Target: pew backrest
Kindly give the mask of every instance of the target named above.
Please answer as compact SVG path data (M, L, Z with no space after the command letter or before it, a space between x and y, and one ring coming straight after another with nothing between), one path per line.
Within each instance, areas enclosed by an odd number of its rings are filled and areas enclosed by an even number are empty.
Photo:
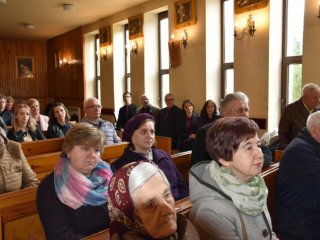
M123 154L124 150L128 145L130 143L126 142L121 142L123 143L120 143L112 145L108 145L104 146L101 156L101 159L109 163L110 164L112 163L119 158Z
M60 158L61 153L60 151L58 152L41 154L27 157L27 160L30 166L35 173L36 173L37 177L40 181L42 180L49 174L53 171L54 167Z
M21 144L22 150L24 154L27 157L42 154L48 153L57 152L62 150L63 138L55 138L51 139L48 139L36 141L26 142L22 142Z
M171 155L171 157L177 168L179 170L183 177L186 183L188 183L190 166L191 166L191 151L184 151L186 152L182 152Z
M275 219L276 199L276 192L277 182L279 170L279 163L274 163L276 164L272 164L269 169L261 173L261 175L264 179L266 185L268 189L268 193L267 204L270 215L272 221L273 229L275 229Z
M37 187L25 189L2 194L0 196L0 213L1 231L0 238L1 240L22 239L29 239L30 233L35 232L43 231L43 229L37 212L36 203L36 195Z
M170 155L172 154L172 142L170 137L160 136L155 136L156 147L159 149L164 150L166 152Z

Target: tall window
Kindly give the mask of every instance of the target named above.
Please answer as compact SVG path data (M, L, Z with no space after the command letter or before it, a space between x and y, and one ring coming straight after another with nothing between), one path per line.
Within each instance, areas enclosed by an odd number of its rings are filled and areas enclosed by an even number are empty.
M124 40L125 46L125 91L130 92L131 92L131 80L130 63L130 44L129 35L128 24L126 24L125 26L124 24L124 28L125 34L124 33L125 38L125 42Z
M221 0L222 12L221 16L222 18L222 41L221 39L222 48L221 79L221 96L222 98L229 93L234 92L234 39L233 35L234 17L234 7L233 0Z
M96 91L96 97L99 99L101 99L101 86L100 69L100 47L99 34L96 34L95 37L95 66L96 84L95 83Z
M168 16L168 11L163 12L159 13L158 17L159 21L159 73L159 77L160 93L159 95L161 99L160 102L160 107L161 107L165 106L164 97L169 91L169 54L168 44L169 38Z
M300 98L301 97L302 79L302 65L303 43L304 10L305 4L305 0L284 0L284 26L283 53L283 63L282 70L283 72L281 96L282 98L282 109L286 105Z

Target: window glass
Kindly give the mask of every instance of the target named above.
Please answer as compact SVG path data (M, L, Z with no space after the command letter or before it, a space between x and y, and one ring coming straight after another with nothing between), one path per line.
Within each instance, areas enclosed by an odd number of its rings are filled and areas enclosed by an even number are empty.
M288 104L297 100L301 97L302 83L302 64L290 64L288 68Z
M234 29L234 20L233 5L233 1L229 0L228 1L224 1L223 6L223 21L224 43L224 47L223 52L224 50L224 63L233 62L234 62L234 35L233 37Z
M287 44L286 55L289 56L295 56L302 55L303 37L304 14L305 1L306 0L288 0L287 3L288 3L287 14Z
M161 67L160 65L161 69L169 69L169 54L168 43L169 39L168 26L168 18L163 18L165 19L160 20L160 47L161 53L160 52L161 59L161 63L160 61Z

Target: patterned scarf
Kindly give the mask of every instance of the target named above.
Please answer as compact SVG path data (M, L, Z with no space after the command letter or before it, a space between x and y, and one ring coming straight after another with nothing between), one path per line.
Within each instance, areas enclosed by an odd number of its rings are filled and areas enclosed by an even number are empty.
M247 182L243 182L238 179L230 169L225 167L221 167L214 161L212 161L209 166L211 175L221 190L226 194L232 199L234 204L239 211L244 214L251 216L257 216L263 212L266 207L266 203L268 192L268 190L263 179L260 175L254 177Z
M58 196L61 202L74 209L77 209L82 206L98 206L103 204L107 202L108 196L108 187L112 174L109 164L101 160L98 163L96 167L93 171L91 176L87 177L76 170L72 166L68 158L64 154L60 159L56 165L54 171L54 179L55 189Z

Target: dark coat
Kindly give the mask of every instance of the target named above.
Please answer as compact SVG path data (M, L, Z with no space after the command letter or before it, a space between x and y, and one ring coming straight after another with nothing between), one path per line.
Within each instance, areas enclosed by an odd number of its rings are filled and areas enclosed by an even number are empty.
M189 189L187 184L185 183L181 174L176 167L170 156L165 152L156 148L152 148L153 162L156 163L166 176L171 186L171 191L173 196L175 200L178 200L189 196ZM141 160L148 160L147 158L133 151L128 147L127 147L124 152L122 156L113 163L111 165L112 170L115 171L125 165L129 163Z
M18 142L24 142L24 132L21 130L17 131L16 132L14 128L10 128L7 134L8 139ZM45 138L41 131L37 128L36 129L34 132L30 131L28 132L32 138L33 141L38 140L44 140Z
M107 204L99 206L83 206L75 210L66 205L61 202L56 193L54 185L54 174L52 173L43 180L38 188L37 195L37 207L43 228L44 228L47 240L65 239L78 240L86 236L88 236L108 228L110 223L108 212Z
M158 136L162 136L171 137L172 141L172 148L175 149L179 146L180 141L181 141L187 138L187 130L185 126L185 120L183 115L183 111L181 109L174 105L172 108L168 109L167 107L160 110L156 122L156 135Z
M119 110L119 112L116 126L116 130L124 129L126 124L130 118L132 118L136 113L136 109L137 109L135 105L131 104L129 105L128 106L128 112L127 109L127 105L122 106Z
M320 235L320 144L312 138L305 127L292 142L287 147L281 159L280 164L277 186L276 203L276 225L282 239L287 240L303 239L314 240L319 239Z
M73 125L69 122L68 122L63 126L58 123L60 122L54 121L53 123L49 125L46 135L48 139L51 138L60 138L64 137L67 132L72 126Z
M283 148L284 150L287 146L292 140L294 138L298 135L299 131L306 126L306 122L308 117L310 113L309 112L306 108L302 100L302 98L300 98L300 99L286 106L283 112L279 122L279 126L278 130L279 138L282 150Z
M192 115L191 120L191 124L189 127L186 114L184 112L185 125L185 129L186 127L187 134L186 138L181 140L180 144L179 149L180 152L192 150L194 139L189 137L192 134L196 134L196 129L197 131L196 125L200 118L199 114L193 112Z
M151 114L154 118L156 120L158 116L158 114L160 110L160 108L152 105L151 104L146 108L145 108L142 106L137 109L137 114L143 113L147 113Z
M12 126L13 118L13 113L10 111L6 109L4 111L0 113L0 115L2 118L6 126Z

